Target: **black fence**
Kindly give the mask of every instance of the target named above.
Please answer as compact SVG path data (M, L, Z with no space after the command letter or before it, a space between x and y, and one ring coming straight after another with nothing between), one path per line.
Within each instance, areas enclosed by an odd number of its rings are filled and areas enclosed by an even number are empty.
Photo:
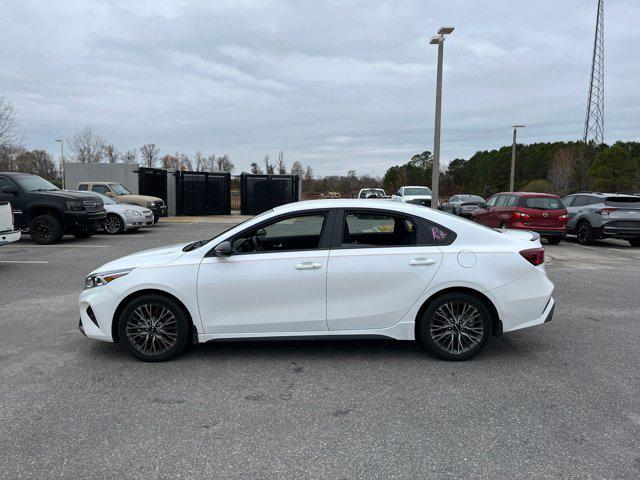
M240 179L241 201L241 213L244 215L253 215L258 214L277 206L298 201L299 197L299 177L294 175L263 175L241 174Z
M145 167L139 167L138 172L139 194L160 197L167 205L167 173L165 170Z
M231 179L229 173L223 173L176 171L176 203L177 215L229 215L231 211L230 189Z

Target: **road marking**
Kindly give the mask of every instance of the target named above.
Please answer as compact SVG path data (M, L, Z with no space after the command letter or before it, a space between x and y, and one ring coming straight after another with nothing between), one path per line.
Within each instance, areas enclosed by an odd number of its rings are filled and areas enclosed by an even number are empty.
M11 264L48 264L48 261L44 261L26 260L0 260L0 263Z

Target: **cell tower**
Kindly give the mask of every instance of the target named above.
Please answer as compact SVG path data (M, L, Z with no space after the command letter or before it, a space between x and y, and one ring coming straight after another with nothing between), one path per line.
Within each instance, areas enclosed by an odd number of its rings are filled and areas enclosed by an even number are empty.
M586 116L584 130L583 142L594 141L596 145L603 143L604 139L604 0L598 0L596 27L594 42L592 64Z

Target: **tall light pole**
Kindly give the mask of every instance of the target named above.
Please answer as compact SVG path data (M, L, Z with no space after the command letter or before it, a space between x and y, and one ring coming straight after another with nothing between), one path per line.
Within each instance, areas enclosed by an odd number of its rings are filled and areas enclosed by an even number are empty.
M430 44L438 46L437 80L436 85L435 123L434 130L434 148L432 170L432 191L431 208L438 208L439 190L440 149L441 122L442 77L443 61L443 46L446 35L450 34L454 31L454 27L449 26L440 28L437 35L431 38Z
M511 162L510 185L510 191L513 192L515 187L514 188L515 172L516 149L516 145L517 129L520 128L525 128L525 125L513 125L513 134L512 153Z
M65 188L64 167L64 143L62 139L56 139L54 140L56 143L60 143L61 151L60 163L61 167L62 181L62 186L63 190Z

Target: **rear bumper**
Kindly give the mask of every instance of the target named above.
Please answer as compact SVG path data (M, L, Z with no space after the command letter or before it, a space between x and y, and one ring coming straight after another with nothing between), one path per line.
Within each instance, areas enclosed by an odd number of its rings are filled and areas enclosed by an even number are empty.
M514 222L509 228L527 230L538 233L539 235L544 237L553 236L560 236L564 238L567 234L567 230L566 226L557 228L553 227L539 227L532 225L526 225L519 222Z
M605 225L600 229L601 235L608 237L627 238L640 238L640 228L616 227L612 227Z
M17 241L21 238L21 234L20 230L14 230L10 231L0 232L0 245L5 245L3 244L11 243Z

